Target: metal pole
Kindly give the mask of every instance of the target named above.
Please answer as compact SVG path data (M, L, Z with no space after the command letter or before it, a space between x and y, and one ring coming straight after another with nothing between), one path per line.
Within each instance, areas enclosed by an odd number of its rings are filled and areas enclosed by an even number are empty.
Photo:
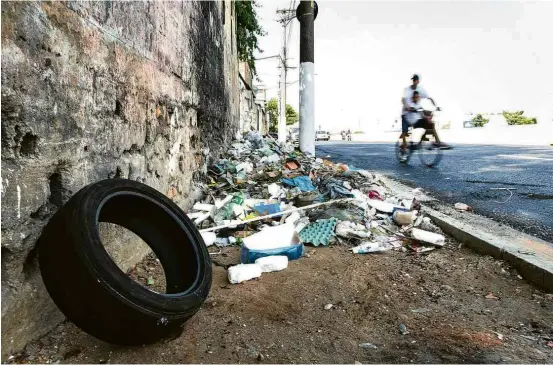
M287 74L286 65L286 27L284 24L283 29L283 46L281 60L281 79L280 84L279 107L278 130L278 141L282 143L286 142L286 82L286 72Z
M298 19L300 23L300 47L299 98L299 122L300 131L299 138L300 150L307 154L315 155L315 133L314 100L314 20L316 15L317 7L316 2L312 1L301 1L296 13Z

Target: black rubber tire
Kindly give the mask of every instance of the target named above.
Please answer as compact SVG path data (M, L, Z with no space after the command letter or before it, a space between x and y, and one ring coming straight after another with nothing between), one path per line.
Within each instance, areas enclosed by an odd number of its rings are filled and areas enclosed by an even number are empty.
M39 262L43 281L51 297L65 316L88 334L106 342L122 345L137 345L151 343L165 338L178 336L182 331L183 323L198 311L208 295L211 286L212 270L208 251L199 232L183 211L173 202L156 190L136 181L121 179L108 179L84 187L56 212L43 231L38 243ZM133 281L112 260L101 242L98 229L98 222L110 222L126 228L142 238L153 250L164 269L167 285L166 294L154 292Z

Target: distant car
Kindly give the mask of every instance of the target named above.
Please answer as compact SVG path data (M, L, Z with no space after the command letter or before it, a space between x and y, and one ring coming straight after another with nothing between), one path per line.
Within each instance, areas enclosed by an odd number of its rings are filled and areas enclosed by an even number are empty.
M320 130L316 132L315 139L317 141L321 140L325 141L329 141L330 139L330 133L326 131L322 131Z

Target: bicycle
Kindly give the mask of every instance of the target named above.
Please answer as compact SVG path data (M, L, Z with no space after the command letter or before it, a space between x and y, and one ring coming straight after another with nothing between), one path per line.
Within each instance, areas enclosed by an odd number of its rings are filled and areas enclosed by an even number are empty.
M434 167L438 165L442 157L442 152L443 147L438 144L433 134L432 129L425 129L425 131L418 142L414 142L412 135L413 131L413 127L410 126L406 137L407 145L405 151L401 150L402 142L401 137L396 143L396 155L400 163L407 164L411 156L415 151L419 151L419 157L422 163L428 167ZM417 111L423 119L431 120L433 116L433 112L442 110L427 99L423 99L420 103L421 107Z
M425 130L425 131L418 142L414 142L412 135L413 129L410 127L409 131L406 138L407 140L407 146L405 151L402 151L401 147L403 142L400 138L396 143L396 156L400 163L407 164L414 152L418 151L421 162L425 165L430 168L437 166L442 158L442 149L436 145L436 141L431 130Z

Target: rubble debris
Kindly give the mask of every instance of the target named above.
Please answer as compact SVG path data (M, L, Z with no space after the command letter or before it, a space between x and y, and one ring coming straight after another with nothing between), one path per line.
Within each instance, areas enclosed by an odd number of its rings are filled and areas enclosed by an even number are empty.
M324 307L325 310L330 310L333 306L333 304L326 304Z
M253 130L243 136L239 134L225 155L217 161L212 161L208 170L208 179L204 187L204 199L196 203L188 215L200 230L207 246L223 247L240 244L240 264L281 260L279 267L286 268L287 261L309 256L304 251L304 244L316 246L326 246L337 243L351 245L350 252L357 254L373 253L394 250L405 252L409 249L419 254L429 252L446 244L440 229L422 214L420 203L415 196L421 193L416 188L411 195L394 196L378 176L354 166L302 154L293 145L280 143L271 138L264 138L257 132ZM240 266L232 271L249 270Z

